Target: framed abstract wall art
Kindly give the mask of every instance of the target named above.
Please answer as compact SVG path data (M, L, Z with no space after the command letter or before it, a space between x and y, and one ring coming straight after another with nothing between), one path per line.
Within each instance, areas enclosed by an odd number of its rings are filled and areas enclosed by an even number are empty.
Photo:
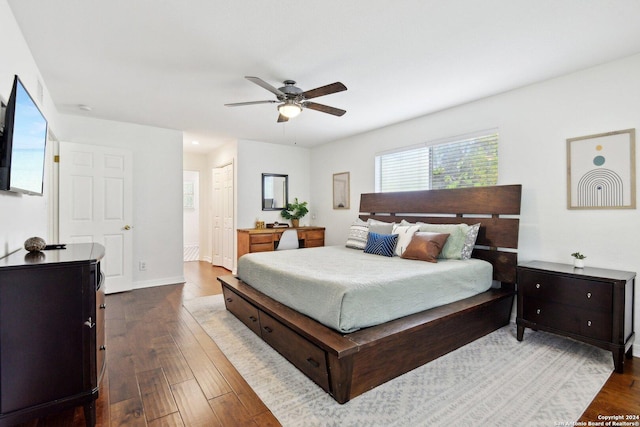
M350 172L334 173L333 176L333 209L350 209Z
M567 139L567 209L636 209L635 172L635 128L617 131Z

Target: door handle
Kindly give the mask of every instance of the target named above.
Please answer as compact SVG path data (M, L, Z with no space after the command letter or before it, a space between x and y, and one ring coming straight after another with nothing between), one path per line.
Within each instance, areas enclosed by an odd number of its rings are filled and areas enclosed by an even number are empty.
M126 225L122 228L125 230L131 230L132 228L132 226L128 225Z

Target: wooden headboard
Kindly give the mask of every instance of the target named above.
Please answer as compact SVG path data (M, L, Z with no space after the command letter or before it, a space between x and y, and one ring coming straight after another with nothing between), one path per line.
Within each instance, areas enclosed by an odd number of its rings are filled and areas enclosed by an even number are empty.
M477 187L454 189L362 194L360 204L360 218L364 220L370 218L390 222L399 222L403 219L410 222L447 223L464 223L471 224L481 223L480 229L472 257L489 261L494 267L494 280L509 284L516 284L517 250L518 246L519 218L521 203L521 185L504 185L500 186Z

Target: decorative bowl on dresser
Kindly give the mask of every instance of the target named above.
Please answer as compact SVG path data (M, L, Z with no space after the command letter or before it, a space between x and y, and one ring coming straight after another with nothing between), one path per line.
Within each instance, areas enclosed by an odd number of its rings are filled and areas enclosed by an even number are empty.
M576 268L571 265L537 261L518 266L517 319L517 339L522 342L525 327L549 332L565 336L612 351L616 372L622 373L624 368L624 356L631 358L634 339L634 290L636 273L598 268Z
M94 243L66 245L66 249L60 249L37 252L17 251L0 260L0 426L10 426L37 418L70 407L83 405L86 425L92 427L96 422L95 402L105 365L104 316L105 311L103 277L99 265L105 253L104 247Z

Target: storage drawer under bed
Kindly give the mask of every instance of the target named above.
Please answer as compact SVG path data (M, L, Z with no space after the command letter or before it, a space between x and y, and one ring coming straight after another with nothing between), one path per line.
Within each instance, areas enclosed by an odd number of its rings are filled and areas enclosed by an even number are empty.
M324 351L293 331L287 328L278 321L263 312L260 312L260 323L262 331L262 338L266 342L326 391L329 391L329 383L326 356Z
M260 310L234 292L223 286L223 292L226 308L255 333L273 348L281 354L295 366L325 390L329 392L329 380L326 355L325 351L321 349L295 332L291 330L275 319Z
M261 332L259 320L259 310L232 291L223 286L223 292L226 308L255 333L259 336L261 336Z

